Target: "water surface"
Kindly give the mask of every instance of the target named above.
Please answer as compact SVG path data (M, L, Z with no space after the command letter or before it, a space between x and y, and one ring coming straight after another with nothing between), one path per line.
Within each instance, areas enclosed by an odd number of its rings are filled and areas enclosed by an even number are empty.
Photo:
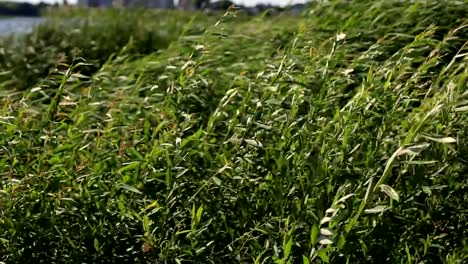
M15 33L27 33L33 30L34 27L43 21L43 18L37 17L14 17L12 18L0 18L0 35L7 35Z

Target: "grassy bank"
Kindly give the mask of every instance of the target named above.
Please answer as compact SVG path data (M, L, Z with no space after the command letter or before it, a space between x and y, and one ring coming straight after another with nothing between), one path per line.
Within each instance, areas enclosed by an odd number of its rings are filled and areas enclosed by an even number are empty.
M223 16L195 13L107 10L82 11L64 10L49 16L51 20L26 37L0 40L0 178L0 260L9 263L135 263L465 263L468 256L467 166L468 160L467 54L468 24L464 12L468 4L458 1L351 1L316 4L305 17L246 17L232 9ZM66 16L80 18L60 27L52 20Z

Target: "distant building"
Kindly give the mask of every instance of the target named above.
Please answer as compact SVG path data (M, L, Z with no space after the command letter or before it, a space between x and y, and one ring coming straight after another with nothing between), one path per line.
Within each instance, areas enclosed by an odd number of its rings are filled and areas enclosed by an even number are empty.
M178 3L178 8L183 10L187 10L204 9L209 8L210 0L179 0ZM224 2L226 1L222 1L220 2Z
M295 15L300 15L305 9L306 11L307 5L305 4L297 4L290 6L289 9L290 12Z
M174 0L78 0L78 4L83 6L94 7L109 7L113 6L136 7L159 8L165 9L174 8Z
M140 7L155 8L166 9L170 9L174 8L174 4L173 0L124 0L124 6L135 7Z
M234 5L234 3L228 0L221 0L223 1L218 1L206 4L206 8L212 10L226 11L228 9L232 6Z
M193 10L195 9L195 5L193 0L179 0L178 7L179 9L186 10Z
M113 0L78 0L78 4L82 6L95 7L111 7L113 2Z

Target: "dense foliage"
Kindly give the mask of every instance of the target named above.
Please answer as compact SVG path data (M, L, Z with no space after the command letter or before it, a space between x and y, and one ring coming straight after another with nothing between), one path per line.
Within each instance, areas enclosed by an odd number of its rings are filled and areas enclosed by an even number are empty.
M84 58L89 64L85 71L89 73L94 72L104 63L116 55L129 55L140 56L156 52L166 48L171 42L177 39L184 30L190 30L194 33L202 34L211 18L204 18L207 20L193 26L192 17L181 14L162 12L157 13L145 11L126 12L122 10L89 10L64 9L59 12L54 9L49 12L47 23L40 26L32 33L23 37L11 36L0 40L0 46L4 47L0 52L0 71L10 72L0 76L0 80L4 86L22 90L30 88L38 83L38 79L43 79L55 70L59 64L70 64L78 58Z
M407 263L466 263L468 259L468 143L468 43L467 1L320 1L303 17L275 16L244 17L233 9L216 18L201 13L101 10L86 12L69 10L55 12L51 20L27 36L1 40L0 53L0 260L9 263ZM52 20L65 16L79 18L60 28Z

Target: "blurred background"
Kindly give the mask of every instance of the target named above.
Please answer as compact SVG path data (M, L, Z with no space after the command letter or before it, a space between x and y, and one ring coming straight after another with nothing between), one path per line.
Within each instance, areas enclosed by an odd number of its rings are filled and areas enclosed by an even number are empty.
M235 0L231 1L225 0L220 1L206 0L20 0L16 1L8 1L0 2L0 34L4 35L17 32L28 32L36 25L42 21L40 17L44 14L44 10L51 7L80 7L103 8L119 7L130 8L172 9L187 10L187 11L200 10L226 10L229 6L234 5L249 14L258 14L267 10L278 13L287 10L297 14L303 11L305 7L305 0Z

